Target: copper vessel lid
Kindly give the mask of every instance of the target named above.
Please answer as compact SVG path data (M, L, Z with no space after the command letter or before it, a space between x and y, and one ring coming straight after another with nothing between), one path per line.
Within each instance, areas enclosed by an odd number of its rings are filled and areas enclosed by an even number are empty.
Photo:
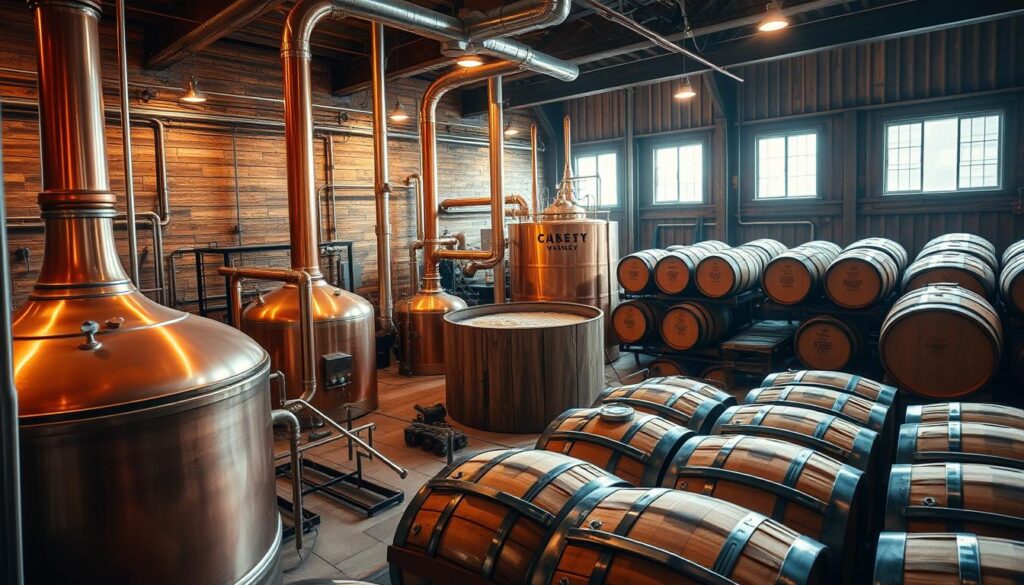
M136 291L126 294L68 299L31 299L12 316L14 376L19 398L19 415L23 423L34 417L71 417L86 416L111 409L208 391L247 375L268 359L266 352L252 339L227 325L162 306ZM88 323L94 324L95 332L90 334Z
M331 285L322 278L313 279L313 317L315 322L349 321L373 318L374 308L366 299L348 291ZM298 326L300 313L299 306L299 294L295 285L286 284L262 295L262 300L249 306L243 313L243 319L248 322L291 324Z

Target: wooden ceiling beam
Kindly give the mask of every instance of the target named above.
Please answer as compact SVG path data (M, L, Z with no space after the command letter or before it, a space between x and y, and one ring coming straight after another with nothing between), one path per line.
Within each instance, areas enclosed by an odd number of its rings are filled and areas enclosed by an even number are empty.
M387 81L424 74L447 66L452 63L452 59L441 54L441 44L433 39L418 38L406 44L399 50L389 56L386 65L386 77ZM369 59L356 59L345 63L332 66L331 81L333 94L341 96L349 95L368 88L370 84L371 74Z

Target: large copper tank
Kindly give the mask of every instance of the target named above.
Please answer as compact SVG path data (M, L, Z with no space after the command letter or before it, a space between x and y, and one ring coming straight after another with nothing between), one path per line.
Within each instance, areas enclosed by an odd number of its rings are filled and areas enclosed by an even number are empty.
M615 269L618 257L618 229L617 222L581 217L546 219L540 214L539 219L508 224L512 298L513 302L530 301L565 301L592 306L604 311L605 359L610 362L619 356L618 342L615 338L610 320L613 309L618 303L618 285Z
M326 389L324 376L318 374L316 393L310 402L318 409L336 419L344 420L346 413L346 405L352 405L352 416L357 417L377 408L378 402L374 323L374 308L368 301L352 293L335 287L321 279L313 282L314 333L316 350L319 355L342 352L353 356L352 377L351 383L341 388ZM282 371L285 377L288 398L299 398L303 391L302 378L302 359L299 329L299 296L295 285L287 284L265 295L263 300L249 306L243 314L242 329L269 352L273 369ZM276 406L279 400L275 388L271 403Z
M395 323L399 333L401 359L403 373L415 375L436 375L445 373L444 327L444 316L453 311L464 309L468 306L463 299L441 291L421 291L412 297L399 301L395 306Z
M117 260L113 234L116 200L109 186L105 149L98 34L100 4L91 0L38 0L32 2L38 38L43 190L38 199L46 225L46 247L39 279L28 301L13 316L14 379L19 396L26 577L29 584L75 583L88 584L143 583L150 585L264 584L280 581L278 555L281 527L276 507L270 404L267 396L269 356L251 339L228 326L159 305L139 293Z

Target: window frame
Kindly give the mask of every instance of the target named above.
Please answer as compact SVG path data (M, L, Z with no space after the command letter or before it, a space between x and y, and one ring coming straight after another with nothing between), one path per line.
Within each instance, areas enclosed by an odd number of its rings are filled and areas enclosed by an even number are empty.
M788 201L809 201L820 200L824 198L823 187L824 183L823 170L823 154L827 154L823 148L822 137L824 133L820 126L799 126L753 133L751 147L753 178L751 182L753 186L751 200L758 203ZM788 195L789 185L789 174L788 137L801 135L815 135L815 191L814 195L800 195L792 196ZM781 197L761 197L759 190L759 171L760 165L759 144L762 139L771 139L784 137L785 151L783 158L785 163L783 178L787 193Z
M573 145L572 154L572 167L573 177L577 176L577 160L582 157L598 157L612 153L615 157L616 177L615 181L616 189L616 203L609 205L602 204L598 201L595 207L599 209L610 210L621 208L624 204L623 149L620 144L598 143L600 144L585 144ZM589 207L585 201L579 204ZM579 182L574 183L574 192ZM601 183L604 187L604 178Z
M992 192L1000 192L1004 190L1007 135L1007 112L1005 108L968 108L931 113L922 113L915 116L905 117L896 115L879 120L880 127L881 147L879 178L879 192L882 197L933 196L944 195L956 195ZM997 152L997 185L991 186L960 188L961 166L960 154L961 142L961 122L963 118L987 117L995 114L999 120ZM950 190L924 191L924 123L928 121L955 118L957 134L956 145L956 182L957 188ZM890 126L908 125L909 124L921 124L921 163L919 171L921 188L917 190L887 191L887 185L889 156L888 139L888 130Z
M678 131L662 135L642 137L637 140L636 154L637 158L637 169L650 169L651 172L637 172L640 207L645 210L685 210L692 211L698 208L711 206L716 198L712 190L714 185L712 173L713 167L712 134L707 128L698 128ZM702 197L700 201L655 202L655 178L654 173L655 153L657 149L689 145L700 142L702 152L701 169L702 173L701 190Z
M651 194L651 207L664 208L668 206L691 206L708 204L708 191L709 181L707 175L709 168L707 157L707 142L702 136L683 136L674 140L651 144L649 148ZM700 159L699 164L701 171L699 187L700 198L693 201L683 201L678 198L680 185L679 178L679 168L677 163L676 176L677 198L673 201L664 201L660 202L656 200L657 159L656 151L660 150L675 149L678 154L679 149L691 146L700 146Z

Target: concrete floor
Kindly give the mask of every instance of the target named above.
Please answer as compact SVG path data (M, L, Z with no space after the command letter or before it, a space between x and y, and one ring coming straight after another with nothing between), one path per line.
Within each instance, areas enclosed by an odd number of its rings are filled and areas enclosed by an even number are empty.
M284 543L282 555L285 583L294 583L308 579L359 579L378 584L388 584L386 551L407 504L425 482L445 466L445 459L404 445L403 429L415 415L414 404L430 405L444 401L444 376L407 377L398 374L396 366L379 371L380 409L356 423L375 422L374 446L398 464L408 469L408 475L404 480L378 460L363 465L365 474L375 481L405 491L405 502L368 518L361 512L321 495L311 495L305 498L305 507L321 515L321 523L316 532L307 534L300 560L292 541ZM463 427L469 438L469 446L458 454L494 447L528 447L535 443L537 435L513 435L489 433ZM345 444L340 441L308 451L306 456L341 469L352 469ZM624 354L614 365L605 367L607 384L633 383L641 378L632 355ZM288 497L291 485L285 480L279 480L279 494ZM279 444L278 451L284 451L287 445Z

